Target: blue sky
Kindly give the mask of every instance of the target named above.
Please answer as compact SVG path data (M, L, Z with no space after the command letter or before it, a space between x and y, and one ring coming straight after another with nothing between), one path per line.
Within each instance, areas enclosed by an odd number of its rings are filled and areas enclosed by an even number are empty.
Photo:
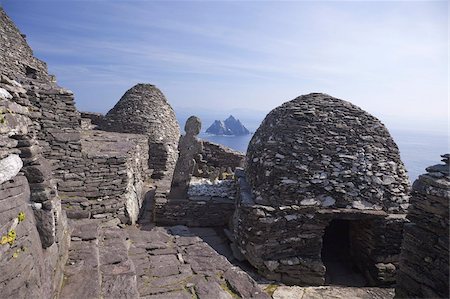
M326 2L216 1L48 1L0 0L5 10L26 36L37 57L47 62L50 72L57 76L59 84L75 92L77 107L82 111L106 112L115 104L126 90L138 82L153 83L159 87L179 113L201 110L216 115L233 110L243 119L256 115L263 115L275 107L302 94L313 92L324 92L336 97L348 100L373 114L392 127L422 130L425 126L430 130L446 132L448 127L448 1L397 1L393 2L339 1Z

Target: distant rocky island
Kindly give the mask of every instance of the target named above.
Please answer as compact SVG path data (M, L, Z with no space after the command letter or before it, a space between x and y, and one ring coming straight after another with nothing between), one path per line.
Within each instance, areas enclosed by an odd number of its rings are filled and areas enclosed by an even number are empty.
M231 115L224 121L219 120L215 120L213 124L206 130L206 133L217 135L236 135L234 136L246 135L250 134L250 131L237 119Z

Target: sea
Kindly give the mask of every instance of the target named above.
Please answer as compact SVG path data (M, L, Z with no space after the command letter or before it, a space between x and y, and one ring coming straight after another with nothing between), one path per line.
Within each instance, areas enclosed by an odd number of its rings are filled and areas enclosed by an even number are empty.
M450 152L448 135L441 133L433 133L415 132L404 130L392 130L391 128L390 132L399 148L402 161L403 161L408 172L409 178L412 183L417 179L419 175L425 173L425 169L426 167L440 163L440 155ZM198 136L201 138L216 143L224 145L232 149L245 153L253 134L242 136L223 136L211 135L203 132Z

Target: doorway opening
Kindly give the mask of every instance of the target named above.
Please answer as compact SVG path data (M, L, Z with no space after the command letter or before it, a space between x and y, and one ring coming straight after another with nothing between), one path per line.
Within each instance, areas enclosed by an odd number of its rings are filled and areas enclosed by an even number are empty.
M339 285L360 287L369 285L364 276L356 266L352 252L352 237L351 230L354 225L357 225L357 221L346 220L342 219L334 219L329 224L325 230L323 238L322 251L321 250L322 261L326 268L325 279L325 283L329 285Z

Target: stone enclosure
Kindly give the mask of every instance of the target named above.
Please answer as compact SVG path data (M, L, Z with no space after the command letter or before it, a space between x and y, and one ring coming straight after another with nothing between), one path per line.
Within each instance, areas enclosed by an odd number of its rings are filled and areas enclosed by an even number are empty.
M239 178L239 197L233 223L236 243L249 262L267 277L293 284L317 285L338 282L347 274L349 282L358 285L376 285L391 284L395 282L395 271L398 266L403 224L408 203L409 182L396 145L385 128L377 119L350 103L322 94L309 94L295 99L280 106L269 113L251 140L246 159L246 168ZM353 266L359 268L359 275L352 271Z
M399 298L448 297L448 244L449 154L443 155L444 165L431 166L413 185L412 192L397 146L380 120L348 102L318 93L301 96L278 107L269 113L253 137L246 155L196 137L200 129L200 119L191 117L182 136L173 110L162 92L152 84L138 84L128 90L106 115L77 111L72 91L59 87L43 62L35 58L24 37L0 7L0 268L0 295L4 298L285 298L285 292L297 292L297 297L314 292L297 286L334 285L357 287L358 292L339 289L335 294L361 294L365 298L379 298L379 294L393 297L393 288L379 292L359 287L396 285L395 296ZM266 282L264 290L253 278ZM319 289L328 294L334 289ZM296 285L293 289L279 284Z

